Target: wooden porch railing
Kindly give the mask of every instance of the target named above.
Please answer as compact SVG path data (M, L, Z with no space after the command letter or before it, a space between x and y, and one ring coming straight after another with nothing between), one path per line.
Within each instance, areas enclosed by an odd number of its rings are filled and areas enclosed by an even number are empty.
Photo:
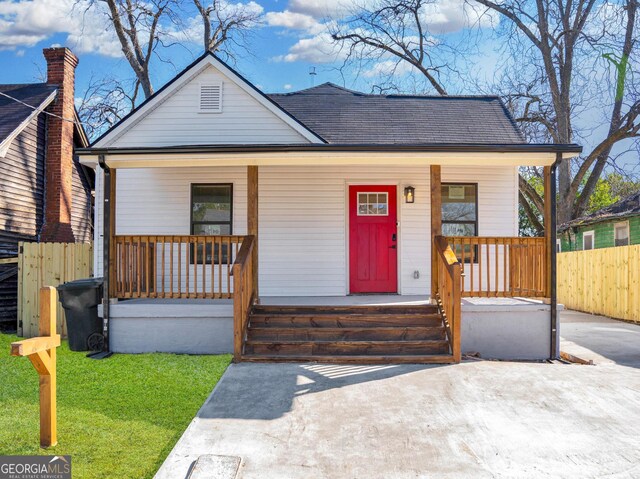
M111 279L110 297L119 299L138 298L233 298L231 274L232 267L246 236L211 236L195 235L183 236L115 235L112 240Z
M234 289L233 293L234 315L234 361L239 361L242 355L244 342L246 338L249 316L251 309L257 298L257 285L255 281L254 270L253 268L255 259L254 251L255 247L255 237L251 235L245 237L240 250L233 265L233 281Z
M548 270L545 238L539 237L445 237L445 241L451 248L462 265L464 274L461 286L462 297L548 297L546 287Z
M460 362L461 358L461 344L460 340L461 318L461 265L456 256L444 237L440 236L436 236L434 240L434 261L436 262L437 282L437 289L435 292L435 297L441 313L444 319L452 354L455 362Z

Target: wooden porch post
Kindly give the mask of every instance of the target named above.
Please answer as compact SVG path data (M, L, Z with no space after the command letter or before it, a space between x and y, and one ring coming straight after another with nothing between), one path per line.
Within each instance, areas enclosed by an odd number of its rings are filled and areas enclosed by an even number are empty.
M253 250L253 280L255 299L257 300L259 296L258 279L258 231L259 227L258 212L259 205L258 198L258 166L247 166L247 234L255 236L255 242Z
M442 234L441 185L441 165L430 165L430 193L431 215L431 295L432 301L437 287L437 270L435 241L435 237Z
M545 165L543 174L544 182L544 216L543 221L545 240L545 286L544 290L546 299L550 297L551 287L551 270L552 252L556 246L552 241L554 235L552 233L552 203L553 199L551 195L551 167Z

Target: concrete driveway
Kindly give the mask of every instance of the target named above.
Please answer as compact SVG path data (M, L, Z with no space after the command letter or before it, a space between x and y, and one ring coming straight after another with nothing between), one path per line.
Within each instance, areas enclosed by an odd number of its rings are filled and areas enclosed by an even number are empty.
M587 360L593 360L595 364L616 364L634 367L640 367L640 325L611 319L603 316L593 315L576 311L567 310L560 313L561 326L560 330L561 340L561 350Z
M449 366L349 366L306 364L245 364L231 365L214 391L159 471L157 478L184 478L198 457L203 458L191 478L214 477L222 479L236 477L247 478L477 478L551 477L582 478L612 476L617 478L640 477L640 450L638 440L640 428L640 369L610 363L593 366L540 363L469 361Z

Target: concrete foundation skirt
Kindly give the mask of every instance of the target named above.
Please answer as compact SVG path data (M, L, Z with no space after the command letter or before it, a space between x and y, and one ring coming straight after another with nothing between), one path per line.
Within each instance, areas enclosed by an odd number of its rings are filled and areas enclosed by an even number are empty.
M111 351L118 353L148 353L157 352L187 354L220 354L233 352L233 307L231 301L185 300L139 300L123 301L110 305L110 319L109 326ZM102 318L102 307L98 313Z

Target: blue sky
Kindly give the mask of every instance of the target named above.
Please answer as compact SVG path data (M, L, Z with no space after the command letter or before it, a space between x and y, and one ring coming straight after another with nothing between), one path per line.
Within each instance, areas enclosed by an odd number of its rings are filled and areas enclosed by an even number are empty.
M228 0L232 2L241 1L264 13L264 25L253 30L249 47L252 55L239 55L236 67L245 77L269 92L301 89L327 81L366 91L370 90L373 79L371 74L357 77L351 75L343 76L340 71L340 54L333 51L324 28L328 18L339 18L345 14L345 0ZM52 45L66 45L73 49L80 59L77 75L77 91L82 93L92 76L99 77L110 75L127 78L133 78L130 68L120 53L117 41L112 32L105 32L106 21L97 13L85 14L81 8L73 6L75 0L0 0L0 72L0 83L34 82L43 79L45 65L41 50ZM164 59L171 60L172 64L154 61L152 78L156 90L202 53L202 46L195 42L182 42L183 46L161 51ZM463 0L441 0L440 5L432 12L433 28L454 37L464 27ZM195 11L184 11L184 19L195 18ZM313 79L309 74L310 67L314 67L317 74ZM198 31L200 25L196 22L194 30Z
M248 47L251 54L239 52L235 68L265 92L295 91L328 81L366 92L370 91L377 78L376 71L384 68L384 59L368 65L356 75L354 70L340 71L343 56L330 42L325 29L329 21L340 21L347 13L346 0L225 0L230 9L239 3L262 14L263 24L254 29ZM132 80L133 75L130 67L122 55L119 44L103 13L96 9L85 10L88 0L0 0L0 83L23 83L43 81L46 70L42 49L54 45L69 46L80 59L77 74L76 97L81 97L91 79L109 77ZM500 42L489 27L498 23L500 18L477 14L466 6L464 0L439 0L429 3L424 17L428 28L438 40L451 44L462 40L471 31L467 28L470 21L481 28L473 30L475 48L460 57L458 65L463 75L467 74L482 83L491 84L500 58ZM160 50L163 61L154 58L151 75L154 88L158 89L202 53L200 20L191 6L191 0L184 0L181 14L187 33L180 37L180 45ZM579 120L595 127L595 134L584 142L600 140L605 126L597 121L602 119L600 110L584 113ZM494 93L490 91L479 91L467 86L459 79L447 79L446 86L450 93ZM632 153L627 161L634 169L638 163L637 155ZM417 85L416 92L434 93ZM312 66L318 74L313 78L308 74Z
M312 80L309 74L309 66L316 66L316 82L331 81L342 83L340 75L332 64L304 61L305 56L296 61L287 61L283 59L301 38L313 38L307 31L282 26L265 24L253 31L249 46L251 54L239 53L236 68L245 76L268 91L282 91L305 88L311 85ZM67 31L55 32L56 28L64 31L65 27L51 27L52 32L43 39L33 44L26 41L22 44L12 44L10 39L2 46L2 23L0 21L0 83L19 83L40 81L46 70L42 49L54 45L65 45L71 47L81 60L77 72L77 89L80 93L86 86L92 75L99 76L109 75L132 78L132 74L128 63L122 58L117 58L118 52L111 50L106 54L95 53L95 49L77 46L80 42ZM172 61L173 65L157 61L153 64L153 74L154 88L158 88L202 53L202 46L198 43L185 42L186 47L174 48L162 52L163 57ZM259 1L266 14L286 11L286 3L278 0ZM0 18L2 18L2 3L39 3L35 2L0 2ZM85 31L79 36L88 37L92 35ZM7 15L4 20L11 21L11 17ZM56 2L40 2L54 5Z

